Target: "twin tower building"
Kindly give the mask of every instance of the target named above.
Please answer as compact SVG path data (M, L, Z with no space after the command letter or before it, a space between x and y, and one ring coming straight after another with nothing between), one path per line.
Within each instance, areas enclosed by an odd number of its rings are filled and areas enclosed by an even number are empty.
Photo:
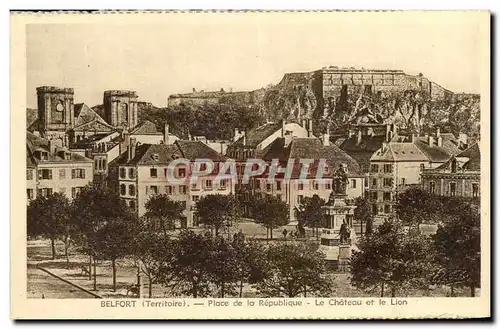
M92 109L84 104L74 104L74 88L63 88L47 86L37 87L38 123L38 130L48 137L56 137L56 135L67 135L73 143L81 135L91 135L101 133L105 133L119 129L130 130L138 125L138 97L135 91L109 90L104 92L103 104Z

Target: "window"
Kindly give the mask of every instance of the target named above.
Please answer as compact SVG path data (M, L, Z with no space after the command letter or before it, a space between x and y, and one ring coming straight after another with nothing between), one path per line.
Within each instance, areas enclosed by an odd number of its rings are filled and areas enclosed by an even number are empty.
M313 190L318 190L319 188L319 186L316 180L315 182L314 180L313 185Z
M126 195L126 186L125 184L121 184L120 187L120 194L122 195Z
M166 194L170 195L173 194L173 187L171 186L166 186Z
M435 183L436 182L433 181L429 182L429 192L430 194L434 194L435 192Z
M420 169L421 173L425 168L425 165L424 164L420 164Z
M72 169L72 178L75 179L84 179L85 177L85 170L83 169Z
M226 189L226 180L221 180L219 183L219 188L222 189Z
M331 188L331 184L332 183L329 182L325 183L325 188L326 190L330 190Z
M401 185L406 185L406 179L405 178L401 178Z
M268 183L266 185L266 189L268 192L272 191L272 184Z
M351 188L356 188L356 180L355 179L351 179Z
M449 192L450 196L455 196L456 194L456 183L454 182L450 182L449 187Z
M75 198L76 194L76 188L74 187L73 186L71 190L72 192L72 198Z
M60 169L59 172L59 179L66 179L66 170L64 169Z
M205 171L207 168L207 164L205 163L200 163L200 171Z
M392 186L392 182L393 182L392 178L384 178L384 187L390 187Z
M187 186L179 186L179 193L182 194L187 194Z
M129 168L129 178L134 179L135 179L135 168Z
M26 179L29 180L33 180L33 170L29 169L27 169L26 172Z
M150 168L150 178L157 178L158 176L157 169L155 168Z
M192 196L192 201L194 202L198 202L200 198L197 194L196 196Z
M391 192L384 192L383 197L384 201L391 201Z
M384 173L391 173L392 171L392 164L384 164Z
M299 195L297 201L298 199L298 203L301 204L302 204L304 197L303 195Z
M135 185L129 185L129 195L131 196L135 196Z
M376 202L378 195L376 191L372 191L371 194L371 198L374 202L375 200Z
M298 183L298 187L297 185L298 189L299 190L303 190L303 183Z
M94 170L98 170L100 169L99 166L100 163L98 159L95 159L94 162Z
M456 159L453 159L451 165L451 169L453 173L457 172L457 163Z
M126 169L124 168L120 168L120 178L126 178Z
M41 169L39 170L38 171L38 179L41 180L52 180L52 170L50 169Z
M104 159L102 161L102 169L105 170L106 170L107 166L107 161L108 160Z
M198 188L198 184L197 183L193 183L191 186L192 191L193 190L197 190Z
M371 164L371 169L370 171L375 173L378 172L378 164Z
M366 178L365 177L364 183L364 187L367 188L369 187L369 180Z
M376 204L372 204L372 213L373 215L377 215L378 213L378 208Z
M131 209L135 209L136 208L136 204L134 200L130 200L129 202L129 206Z
M212 180L205 180L205 188L208 189L212 189Z
M151 185L151 187L150 185L148 189L147 187L149 193L147 194L151 194L155 195L158 194L158 186L154 185Z
M185 201L180 201L181 207L182 209L186 209L187 202Z
M38 192L39 196L47 197L51 195L52 195L53 191L53 189L51 188L41 188L43 189L39 189Z
M276 190L279 191L281 190L281 181L276 181Z
M377 186L377 179L373 178L375 179L372 179L372 188L376 188Z
M179 178L183 178L186 177L186 169L184 168L179 168L178 171L178 176Z
M472 196L475 198L479 196L479 185L476 183L472 183Z
M384 213L390 213L391 211L391 206L387 204L385 205L384 206Z
M28 189L26 190L27 192L27 199L30 200L34 199L34 190L32 189Z

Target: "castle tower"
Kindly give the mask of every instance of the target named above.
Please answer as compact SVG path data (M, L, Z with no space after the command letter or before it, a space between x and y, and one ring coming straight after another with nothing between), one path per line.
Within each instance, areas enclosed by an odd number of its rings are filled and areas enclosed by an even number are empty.
M104 91L104 97L103 101L104 107L104 119L111 125L115 127L122 127L130 130L137 126L137 101L138 97L135 91L112 90Z
M74 126L74 92L73 88L62 88L47 86L42 86L37 88L38 116L41 122L44 133L54 132L55 133L63 133L73 128Z

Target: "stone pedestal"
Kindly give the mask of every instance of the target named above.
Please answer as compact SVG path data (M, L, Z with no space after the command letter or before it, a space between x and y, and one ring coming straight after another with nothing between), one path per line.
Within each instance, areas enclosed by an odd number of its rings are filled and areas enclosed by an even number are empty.
M326 254L326 260L336 265L341 270L345 270L351 255L351 251L352 247L355 243L356 237L353 226L354 210L357 206L346 203L347 194L332 194L328 203L323 207L324 215L324 224L321 230L321 241L319 249Z

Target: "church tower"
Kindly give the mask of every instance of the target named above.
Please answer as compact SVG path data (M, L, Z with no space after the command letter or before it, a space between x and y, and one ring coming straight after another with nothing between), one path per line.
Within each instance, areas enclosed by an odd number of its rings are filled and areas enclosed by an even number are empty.
M38 116L41 123L41 127L45 133L53 132L54 133L64 133L74 127L74 92L73 88L62 88L47 86L37 87Z
M103 101L104 107L104 118L111 126L118 128L125 128L130 130L137 126L137 101L138 97L135 91L112 90L104 91L104 97Z

